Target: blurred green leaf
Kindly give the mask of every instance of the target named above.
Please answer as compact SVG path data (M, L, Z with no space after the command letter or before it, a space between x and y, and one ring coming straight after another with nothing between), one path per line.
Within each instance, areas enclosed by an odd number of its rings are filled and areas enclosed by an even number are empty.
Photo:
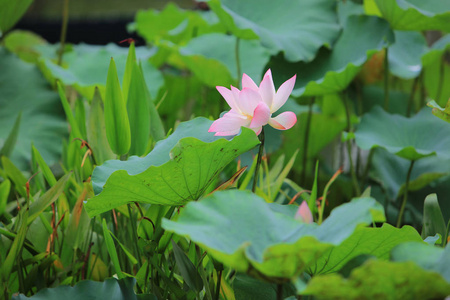
M347 20L342 32L331 50L323 48L319 52L316 58L309 63L289 63L285 61L279 56L272 60L269 65L272 69L273 74L280 74L278 80L282 82L297 73L296 85L292 94L296 96L305 95L320 95L338 92L344 90L358 73L363 65L373 54L387 46L393 39L393 33L388 24L385 20L375 17L362 15L360 16L350 16Z
M114 300L157 300L156 296L149 294L137 294L134 292L135 278L124 278L118 280L114 278L108 278L103 282L99 282L88 280L79 282L74 287L65 285L54 288L47 288L41 290L33 296L29 297L20 294L11 298L14 300L24 300L28 299L37 300L58 300L63 298L72 299L80 299L101 300L105 299Z
M388 151L408 160L416 160L427 156L434 155L443 158L450 158L450 127L444 122L431 115L429 109L424 108L416 115L411 118L406 118L402 116L387 113L379 107L375 107L370 113L364 115L355 133L355 138L357 145L363 149L370 149L376 147L383 147Z
M320 47L332 45L339 32L339 26L336 21L335 6L337 2L330 0L308 0L299 2L294 0L285 1L282 6L276 2L268 0L235 1L231 0L212 0L207 2L211 8L218 16L221 21L235 36L245 39L252 39L259 38L263 46L269 49L271 55L275 55L282 51L289 62L304 61L312 61Z
M130 125L125 103L123 97L113 57L111 61L106 84L106 94L104 104L104 110L106 134L108 141L112 151L119 156L127 153L130 149L131 141Z
M380 228L357 228L352 235L338 246L323 255L318 261L315 266L310 269L313 274L324 274L337 272L348 262L359 255L368 254L378 258L388 260L391 250L396 246L404 242L413 241L422 242L422 238L414 228L409 226L398 229L386 223Z
M424 270L412 262L396 263L384 261L369 260L361 266L353 270L348 279L336 273L316 276L312 278L307 287L302 293L302 295L313 295L315 299L322 300L322 299L331 300L345 299L354 300L365 299L369 300L384 299L409 299L414 300L439 299L447 296L450 292L450 285L438 274Z
M232 84L236 86L236 82L242 78L237 78L236 47L237 42L236 37L220 33L212 33L199 36L193 39L185 46L180 48L180 52L182 59L190 70L199 78L208 85L214 87L218 85L225 86ZM250 40L241 40L238 47L240 63L240 72L249 75L256 83L261 77L265 66L268 62L270 57L268 50L261 46L258 41Z
M202 12L180 9L173 3L169 2L162 11L156 11L152 9L145 11L141 10L136 14L135 23L135 28L138 34L146 39L146 41L152 44L160 45L169 41L174 44L183 45L193 37L210 32L223 31L223 25L218 22L217 17L214 20L212 12Z
M450 123L450 98L449 101L447 103L445 108L440 107L434 100L431 100L431 101L427 103L427 106L431 107L433 115L445 121Z
M420 32L410 31L395 31L395 42L389 48L388 54L389 64L389 69L392 74L403 79L409 79L417 77L421 73L422 67L422 56L426 54L428 51L427 43L424 36Z
M22 112L21 122L16 144L13 152L10 158L21 170L29 169L29 162L31 159L30 148L32 143L39 149L42 156L50 165L54 164L59 158L61 154L61 141L67 134L67 125L64 118L63 113L57 94L51 90L42 75L36 67L22 61L13 54L7 52L4 48L0 48L0 93L0 140L5 140L10 133L19 112Z
M442 275L442 276L448 282L447 287L450 288L450 270L448 267L450 263L450 246L447 246L445 249L424 243L408 242L409 243L404 243L394 248L391 254L392 260L396 262L404 262L411 261L428 271L433 271ZM448 294L450 294L450 290Z
M395 200L398 196L403 195L404 185L410 162L405 159L395 155L381 148L376 148L372 157L371 170L371 177L375 180L381 183L389 198ZM411 173L411 178L409 187L409 191L413 191L421 189L435 180L441 178L450 174L450 160L444 160L435 156L430 156L421 159L415 162L414 167ZM421 198L419 202L423 203L423 198Z
M96 85L99 88L103 99L105 98L106 75L108 72L111 57L113 57L117 65L118 78L123 78L125 72L128 49L112 44L104 46L81 44L69 46L64 54L63 65L59 66L55 63L57 55L58 45L44 45L33 47L42 54L39 65L44 74L51 81L58 79L66 85L71 85L82 95L88 99L92 99ZM154 97L164 83L161 73L147 60L153 55L151 50L143 46L141 47L136 47L136 58L143 61L142 66L148 88Z
M423 30L441 30L446 32L450 32L450 2L438 0L430 0L426 1L418 0L374 0L383 18L389 21L393 29L398 30L425 31Z
M18 0L14 1L6 0L0 0L0 37L15 25L19 20L25 13L33 1L34 0Z
M90 216L93 216L132 201L168 205L183 205L191 200L197 200L215 177L219 174L222 169L241 154L255 147L259 142L253 131L242 127L242 133L228 140L222 137L217 137L207 131L213 121L202 118L198 118L180 124L175 132L167 139L159 142L147 156L142 158L132 157L126 162L116 161L110 161L95 169L92 178L95 193L102 192L97 196L89 200L85 206Z
M261 198L247 191L228 190L216 192L199 202L192 202L185 206L176 221L163 219L162 225L165 229L187 237L204 248L217 260L239 272L246 272L254 276L262 276L266 280L278 278L292 278L300 274L319 257L329 249L341 243L352 234L357 226L363 224L370 224L372 220L371 210L384 210L373 198L360 198L335 208L329 217L319 226L314 223L309 224L298 222L290 211L278 210L279 204L268 204Z
M234 279L232 287L233 287L235 298L237 300L271 300L276 299L277 291L277 285L268 283L251 277L241 273L238 273ZM292 286L293 285L283 284L283 299L288 300L287 296L295 294L295 291Z
M0 151L0 157L3 156L10 157L16 144L20 126L22 112L19 112L19 113L10 132L3 145L1 146Z
M429 236L433 236L437 234L444 238L447 236L447 229L438 200L436 194L429 194L425 199L424 204L423 221L422 234L422 238L425 238ZM443 245L446 246L446 241L444 241Z
M15 53L18 57L27 62L36 63L41 54L34 47L38 45L43 45L48 44L43 38L36 34L30 31L20 30L13 30L6 35L3 40L4 45L10 52Z

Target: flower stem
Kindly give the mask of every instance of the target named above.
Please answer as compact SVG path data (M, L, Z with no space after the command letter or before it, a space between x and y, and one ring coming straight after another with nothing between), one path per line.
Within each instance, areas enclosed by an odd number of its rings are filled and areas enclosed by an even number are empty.
M133 242L134 242L135 253L137 257L138 264L139 270L142 265L141 264L141 260L138 242L137 234L137 230L135 217L133 212L131 208L131 204L129 202L127 205L129 216L130 221L131 225Z
M236 37L235 50L236 67L237 69L237 86L239 89L239 83L241 75L241 70L240 57L239 52L240 38L238 37Z
M306 175L307 161L308 147L309 139L310 129L312 118L312 109L314 102L315 98L314 97L310 99L309 108L306 124L303 146L303 165L301 177L301 181L303 185L305 185Z
M264 128L262 128L262 130L259 136L260 143L257 160L257 164L255 169L254 176L253 184L252 188L252 192L255 193L256 189L257 179L258 181L258 176L262 158L264 146L265 139L264 132Z
M404 212L407 201L410 178L414 164L415 160L412 160L408 171L406 179L404 192L403 199L399 213L396 227L399 228L401 227Z
M360 196L361 192L357 176L357 171L355 168L352 155L352 140L348 138L347 143L347 150L350 166L350 170L354 189L356 196ZM347 93L345 91L343 94L343 98L345 106L347 123L347 129L348 133L353 132L353 127L351 121L350 109L348 101Z
M60 48L58 51L58 62L57 60L58 65L62 65L62 59L64 51L65 43L66 39L68 22L69 12L69 0L64 0L63 9L62 19L62 23L60 39Z
M385 111L389 111L389 63L388 56L389 50L388 52L388 47L385 48L384 71L384 109Z
M416 92L417 87L420 76L420 75L414 79L411 91L408 102L407 110L406 115L408 117L410 117L411 113L411 110L413 105L415 92Z

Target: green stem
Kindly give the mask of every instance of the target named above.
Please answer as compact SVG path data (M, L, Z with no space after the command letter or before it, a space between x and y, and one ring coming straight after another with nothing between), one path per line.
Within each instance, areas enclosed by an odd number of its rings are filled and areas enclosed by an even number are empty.
M375 148L372 148L369 153L368 160L367 158L367 163L363 173L362 180L362 186L364 187L367 181L368 176L372 160L374 153Z
M426 98L426 94L424 80L424 78L423 71L420 75L420 79L419 79L421 84L420 87L420 106L421 108L425 106Z
M402 223L403 216L407 201L409 185L411 173L414 165L415 160L412 160L408 171L406 179L404 192L403 199L399 213L396 227L399 229Z
M209 282L208 282L206 273L202 263L201 257L202 257L200 250L200 248L196 245L195 245L197 256L197 257L199 261L199 272L203 282L205 289L206 298L209 300L212 300L212 296L211 291L209 286Z
M306 177L307 161L308 147L309 139L310 129L312 118L312 110L315 98L314 97L310 99L308 114L306 123L304 139L303 144L303 166L301 176L301 181L304 187L305 185Z
M438 84L437 93L435 98L436 102L439 102L442 92L444 77L445 73L444 75L445 68L444 70L445 63L442 61L441 60L440 69L439 82Z
M356 173L354 165L351 151L352 147L352 142L353 141L349 140L347 142L347 151L349 159L351 175L354 188L356 196L360 196L361 194L361 192Z
M257 164L255 169L253 182L252 191L254 193L255 193L259 172L260 167L263 153L264 147L265 138L264 133L264 129L263 127L259 136L260 143L257 160Z
M384 109L385 111L389 111L389 64L388 55L389 51L387 46L385 49L384 69Z
M443 247L446 247L448 238L449 237L450 225L450 219L447 225L445 236L443 242Z
M351 149L352 151L352 140L348 139L350 140L347 140L347 149L348 157L350 165L350 170L354 189L356 196L359 196L361 193L360 187L358 181L354 164ZM347 123L347 130L349 133L353 132L353 127L351 121L351 116L349 103L348 98L346 92L344 92L343 95L344 102L345 106Z
M134 217L134 215L131 208L131 204L129 203L127 204L129 216L131 225L133 241L134 243L135 253L137 257L138 264L138 268L140 269L142 265L141 264L141 259L138 242L137 233L136 221Z
M239 52L240 38L238 37L236 37L235 50L236 67L237 69L237 86L239 89L239 84L241 76L241 71L240 56Z
M417 87L417 86L419 79L420 75L414 79L410 95L408 102L407 110L406 115L408 117L410 117L412 106L412 105L414 101L414 97Z
M69 0L64 0L63 8L62 21L62 25L60 39L60 48L58 52L58 62L57 60L58 65L61 65L63 56L66 39L68 22L69 14Z
M215 293L215 300L219 300L220 298L220 292L221 282L222 274L223 270L219 270L217 274L218 274L217 277L217 281Z

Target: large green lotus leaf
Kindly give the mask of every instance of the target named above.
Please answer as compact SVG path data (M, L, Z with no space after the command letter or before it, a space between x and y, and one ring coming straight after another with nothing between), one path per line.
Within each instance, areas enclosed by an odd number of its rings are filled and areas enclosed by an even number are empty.
M384 19L388 20L392 28L398 30L410 30L414 31L433 30L440 30L448 32L450 31L450 1L446 0L430 0L426 1L418 0L375 0L376 4Z
M159 45L168 41L178 45L183 45L195 36L210 32L220 31L224 31L223 26L212 12L201 12L180 9L174 3L170 3L161 11L156 11L152 9L148 10L140 10L136 15L133 27L139 35L146 39L148 43Z
M27 62L35 63L41 54L33 47L39 45L43 45L48 44L43 38L36 34L30 31L20 30L14 30L9 33L5 37L3 41L4 45L9 51L14 53L18 56L23 60Z
M385 20L376 17L368 16L350 16L345 24L342 33L331 50L323 48L312 62L308 63L301 62L297 63L290 63L286 61L279 56L272 60L270 64L273 73L278 75L280 82L290 78L293 74L297 74L296 84L293 93L294 96L307 95L320 95L338 92L344 90L357 74L360 70L362 65L375 53L387 46L389 42L393 40L393 33Z
M235 52L236 38L229 35L218 33L212 33L199 36L193 39L184 47L180 49L180 53L184 62L193 73L204 82L210 86L218 86L216 85L226 86L231 84L236 85L237 77L237 69ZM268 50L262 47L258 41L254 40L243 40L239 42L240 72L245 73L258 82L270 57Z
M402 116L387 113L381 107L377 106L368 113L364 115L355 133L356 144L363 149L370 149L376 147L383 147L388 151L408 160L416 160L427 156L436 155L443 158L450 158L450 128L447 123L433 116L429 108L424 108L416 115L411 118L406 118Z
M433 45L429 48L428 52L423 55L422 60L424 66L425 66L432 63L436 59L440 60L440 59L445 52L450 49L450 34L443 35L440 39L433 43Z
M447 245L445 249L423 243L409 242L400 245L394 248L391 254L392 260L399 262L412 261L424 269L430 271L436 272L440 274L450 283L450 268L448 267L450 264L450 246Z
M389 69L391 73L398 77L405 79L410 79L419 76L422 69L422 63L421 58L428 50L427 44L425 38L420 32L410 31L395 31L395 43L389 47L388 57L389 61Z
M370 177L381 183L389 199L394 200L401 195L402 189L405 182L408 170L410 165L410 161L392 154L381 148L376 148L372 158ZM409 191L416 191L426 186L435 180L450 174L450 159L443 159L436 156L430 156L421 159L415 162L411 175L409 187Z
M277 295L277 286L275 283L271 283L265 282L241 273L238 273L233 280L232 286L236 300L271 300L276 299ZM283 290L283 299L289 299L288 296L297 294L296 293L294 286L289 284L285 284L282 286Z
M336 273L324 275L319 275L312 278L307 287L302 293L304 295L313 295L314 299L335 300L341 299L356 300L364 299L369 300L388 299L392 300L401 299L419 300L432 299L442 299L450 294L450 285L439 274L425 270L412 262L401 262L403 263L373 260L369 260L361 266L353 270L348 278Z
M11 298L14 300L23 300L27 299L40 300L58 300L66 298L67 299L78 299L101 300L105 299L114 300L154 300L158 299L154 295L148 294L144 294L136 295L134 291L135 279L133 278L126 278L119 280L110 277L103 282L91 281L82 281L73 286L61 286L54 288L49 288L43 289L34 295L30 297L20 294Z
M191 202L182 210L177 221L163 220L162 225L165 229L187 237L204 247L215 258L226 265L239 271L266 278L291 278L299 274L318 259L325 251L342 242L351 235L358 224L370 224L373 211L383 211L383 207L371 198L359 198L335 208L321 226L314 223L308 224L297 221L292 215L292 210L277 209L278 204L268 204L263 199L248 191L229 190L215 193L199 202Z
M398 229L386 223L382 227L376 228L357 228L352 235L338 246L332 249L318 260L315 266L310 269L312 274L325 274L339 271L347 262L359 255L366 254L372 255L380 259L389 259L389 253L394 247L404 242L415 241L422 242L421 235L412 227L408 226Z
M23 62L13 54L7 52L4 48L0 48L0 126L0 149L13 127L18 114L22 112L19 134L11 158L16 166L24 170L29 169L29 162L31 158L31 144L33 143L45 160L50 165L57 162L61 154L62 140L67 134L67 126L58 95L52 90L39 71L34 65Z
M112 56L116 63L119 79L122 80L128 53L128 49L112 44L101 46L82 44L71 46L70 50L65 52L63 60L63 67L59 66L55 63L56 53L59 45L43 46L37 46L36 49L42 53L43 57L40 65L44 73L52 79L59 79L66 85L72 85L84 96L89 99L93 98L95 87L98 86L104 100L105 93L106 77ZM161 74L148 60L152 54L147 47L136 47L136 58L141 61L143 73L151 95L155 97L158 91L163 84L163 79Z
M233 0L212 0L207 2L222 21L235 36L246 39L259 38L263 46L269 49L272 56L282 51L289 62L304 61L311 61L315 56L318 49L324 45L330 46L336 38L339 32L335 10L336 1L330 0L306 0L302 1L292 0L284 1L282 5L276 1L266 0L249 0L245 1Z
M109 161L95 169L92 178L94 188L97 194L103 188L99 195L91 199L85 204L85 208L91 217L129 202L140 202L167 205L183 205L192 200L197 200L222 169L238 156L256 146L260 142L252 130L243 127L241 133L230 140L214 136L214 132L209 134L208 129L213 122L204 118L197 118L181 124L170 137L165 140L158 142L154 149L145 158L132 157L127 161Z
M18 20L23 16L33 1L34 0L20 0L14 1L4 0L0 0L0 37L15 25Z

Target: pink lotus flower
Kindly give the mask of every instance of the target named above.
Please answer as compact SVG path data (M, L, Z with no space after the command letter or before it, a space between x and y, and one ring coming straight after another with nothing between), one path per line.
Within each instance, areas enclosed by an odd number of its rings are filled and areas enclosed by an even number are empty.
M295 75L281 85L276 92L272 77L270 68L265 74L259 88L249 76L244 73L242 79L242 91L232 86L230 90L221 86L216 87L219 92L227 102L231 109L220 118L213 122L208 131L215 132L215 136L226 136L238 134L242 126L252 129L258 136L261 131L263 126L268 124L277 129L282 130L290 129L297 121L295 113L289 111L272 118L272 114L285 104L294 87L296 77Z
M305 223L312 223L313 221L313 217L308 205L306 202L307 201L303 201L299 207L295 216L295 219L300 219Z

